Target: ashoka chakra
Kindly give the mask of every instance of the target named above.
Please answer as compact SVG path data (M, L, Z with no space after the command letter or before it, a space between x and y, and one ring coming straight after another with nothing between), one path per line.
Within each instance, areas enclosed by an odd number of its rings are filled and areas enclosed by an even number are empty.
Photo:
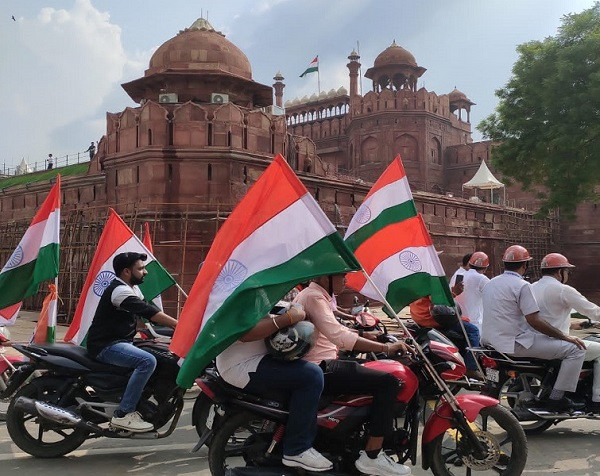
M19 244L13 252L5 266L4 269L8 269L13 268L17 266L22 262L24 255L23 249Z
M355 215L354 218L357 222L361 224L365 224L370 220L371 216L371 211L369 207L364 204L360 206Z
M109 285L116 276L113 272L105 270L100 272L97 276L93 284L93 291L98 297L102 296L103 292Z
M215 286L219 289L227 292L231 291L241 284L247 275L248 269L240 262L236 260L229 260L222 269L215 282Z
M422 270L422 264L418 256L414 253L410 251L402 251L399 256L400 263L407 269L414 272L418 272Z

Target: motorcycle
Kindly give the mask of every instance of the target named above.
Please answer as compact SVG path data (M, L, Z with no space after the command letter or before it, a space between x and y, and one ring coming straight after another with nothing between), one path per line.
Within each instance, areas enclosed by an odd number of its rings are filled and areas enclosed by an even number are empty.
M592 412L593 361L584 362L580 375L576 391L568 396L581 405L580 409L568 412L556 412L545 409L538 402L549 397L561 364L561 360L549 360L530 358L515 358L497 351L491 347L473 349L479 356L479 360L485 371L486 381L481 393L499 400L501 404L511 411L520 422L526 434L538 434L563 421L573 419L600 419L600 414ZM600 342L599 335L589 335L582 339ZM592 327L595 323L588 319L581 327L587 328Z
M136 433L111 427L109 423L127 384L132 370L99 362L90 358L85 348L65 343L43 344L13 344L13 348L29 358L28 362L17 368L9 382L9 388L18 388L8 408L6 419L7 429L12 440L20 449L33 456L44 458L50 458L62 456L73 451L89 438L100 437L142 439L158 439L167 437L174 431L183 409L185 390L177 386L176 377L179 370L176 356L170 353L166 344L147 340L135 340L135 345L153 354L157 360L157 367L145 388L137 409L144 420L154 424L154 430L146 433ZM21 386L36 370L42 371L42 375Z
M392 435L384 440L384 450L402 463L416 464L420 421L422 414L422 402L434 400L436 404L425 422L421 440L422 468L431 470L437 476L456 474L459 469L470 475L473 470L505 475L520 475L525 465L528 450L525 435L517 420L493 398L474 394L453 397L442 379L455 379L465 372L464 363L456 347L429 338L430 330L425 330L421 338L421 351L409 357L398 355L391 359L369 361L362 364L368 367L391 373L404 382L397 396L396 413L397 417ZM201 389L214 403L205 422L212 434L209 449L209 467L214 476L254 474L296 474L282 466L281 440L284 434L287 414L285 400L274 397L249 394L224 382L215 370L210 370L196 382ZM377 410L371 407L372 397L368 395L336 395L322 397L321 408L317 416L319 431L313 446L335 464L332 471L338 474L356 474L354 463L367 439L366 426L370 413ZM215 415L219 417L218 425L213 424Z

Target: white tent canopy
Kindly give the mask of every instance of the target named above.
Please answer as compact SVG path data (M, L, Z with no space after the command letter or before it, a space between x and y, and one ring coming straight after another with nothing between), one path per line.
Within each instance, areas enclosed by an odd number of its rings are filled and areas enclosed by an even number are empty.
M480 167L472 179L462 185L462 188L470 188L490 190L490 201L493 202L493 190L499 188L503 188L505 192L505 185L501 182L492 174L484 160L482 160Z

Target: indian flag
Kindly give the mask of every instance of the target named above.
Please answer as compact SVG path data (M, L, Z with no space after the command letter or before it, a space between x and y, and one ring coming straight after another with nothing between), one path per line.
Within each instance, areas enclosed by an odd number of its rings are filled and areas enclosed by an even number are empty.
M299 77L303 77L309 73L318 72L319 67L318 56L316 56L310 63L307 68Z
M400 157L398 155L380 177L371 189L352 219L345 236L345 242L355 254L365 271L396 312L420 297L431 295L434 304L454 305L444 271L422 217L417 211ZM363 274L351 273L347 275L347 286L372 299L380 299L379 295Z
M20 302L6 308L0 310L0 326L9 326L14 324L19 314L20 309L22 305L22 302Z
M147 253L148 258L145 264L148 273L143 283L139 286L146 300L150 301L175 283L172 277L156 259L113 209L110 209L109 217L102 233L77 306L73 320L65 336L65 341L81 344L84 340L90 327L101 296L104 291L115 277L112 263L115 256L120 253L129 252Z
M36 214L21 240L0 272L0 314L11 318L16 316L22 300L37 293L39 285L43 282L55 278L59 271L59 243L60 221L60 175L57 175L55 183L46 199Z
M149 251L150 253L154 253L153 252L152 240L148 222L144 222L143 235L142 241L144 245ZM160 310L163 310L163 305L161 296L159 295L155 297L151 302L156 305Z
M48 342L49 343L55 342L55 333L57 318L57 287L54 283L48 285L49 289L49 293L44 300L42 308L33 336L32 341L39 344Z
M361 268L330 221L281 155L277 156L229 216L217 234L183 308L170 348L173 353L185 358L177 380L180 386L188 388L212 359L249 330L271 309L276 302L298 283L322 275L337 274Z

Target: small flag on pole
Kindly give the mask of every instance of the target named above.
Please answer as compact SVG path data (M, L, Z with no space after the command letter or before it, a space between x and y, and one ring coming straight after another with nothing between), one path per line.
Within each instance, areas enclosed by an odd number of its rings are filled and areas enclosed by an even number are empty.
M57 285L52 283L48 285L49 289L49 293L44 300L40 316L36 325L32 341L38 344L55 342L55 333L57 318Z
M310 63L307 68L300 76L300 77L304 77L306 75L310 73L318 72L319 68L318 54Z

